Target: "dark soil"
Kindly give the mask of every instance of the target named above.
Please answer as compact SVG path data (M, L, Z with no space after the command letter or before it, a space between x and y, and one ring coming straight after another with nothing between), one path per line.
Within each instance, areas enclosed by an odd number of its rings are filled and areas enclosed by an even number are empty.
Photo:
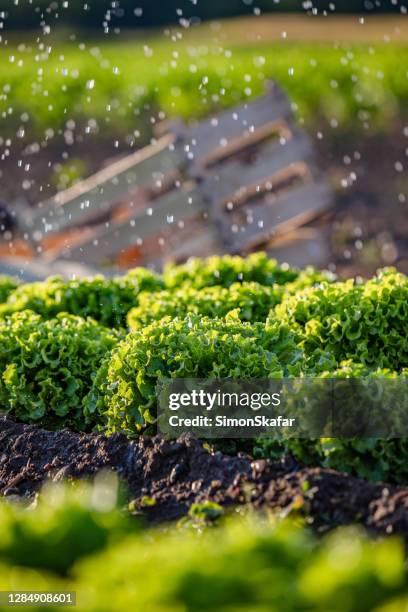
M330 250L330 262L336 264L336 270L341 277L348 278L357 276L370 277L380 267L391 265L408 274L408 253L407 180L401 169L406 157L407 138L403 136L403 122L398 126L394 126L387 135L361 133L359 136L333 140L330 145L320 145L318 149L320 166L324 174L335 189L334 206L326 227L329 234ZM342 186L342 180L347 180L347 187ZM354 180L349 180L353 174Z
M336 471L318 468L299 468L289 457L277 463L251 459L248 455L229 456L219 452L211 453L198 441L190 437L183 437L176 441L167 441L160 437L148 438L144 437L131 441L122 435L105 436L93 434L78 434L70 431L50 432L34 426L17 423L0 416L0 493L6 496L32 496L45 480L59 481L65 479L90 477L102 468L115 470L127 486L130 498L151 523L170 521L184 516L193 502L214 501L228 507L249 503L257 509L271 509L281 514L299 513L318 529L326 529L334 526L358 522L378 533L400 533L408 538L408 489L368 482ZM153 499L155 504L145 506L145 497Z

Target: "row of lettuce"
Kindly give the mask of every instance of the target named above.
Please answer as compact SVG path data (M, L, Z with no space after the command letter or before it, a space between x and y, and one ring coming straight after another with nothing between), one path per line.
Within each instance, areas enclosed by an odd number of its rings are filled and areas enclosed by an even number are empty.
M75 41L68 44L57 40L50 47L41 40L42 52L25 36L18 45L8 40L9 61L3 62L0 78L0 111L8 120L3 122L2 132L3 138L14 138L23 125L29 142L48 134L57 134L66 131L68 116L79 136L87 125L105 136L142 133L142 138L147 142L151 129L152 121L160 111L186 119L205 116L224 107L230 107L262 93L266 79L276 80L287 92L296 109L311 130L325 130L326 125L332 126L322 143L332 132L358 130L370 126L378 130L389 130L391 126L404 124L400 119L406 115L406 100L408 84L405 67L408 55L407 46L389 41L381 42L381 26L378 26L378 45L287 42L240 43L215 41L207 34L196 30L196 40L175 41L149 36L145 39L116 40L112 42L97 40L84 40L80 47ZM53 106L42 103L46 92ZM92 80L95 84L91 91L86 85Z
M140 523L118 504L110 477L100 475L94 485L49 486L29 508L10 502L0 502L0 591L24 591L75 592L77 610L108 612L128 610L148 610L152 612L249 610L253 611L366 612L401 612L408 609L408 574L402 541L395 537L379 540L368 539L363 532L353 528L343 528L319 539L294 519L277 522L262 516L242 512L212 520L221 510L208 503L192 508L189 519L167 529L140 529ZM49 610L60 608L51 604L43 608ZM28 605L28 609L44 609Z
M301 271L280 265L259 252L246 258L228 256L192 260L180 266L169 265L161 276L145 269L136 269L121 277L66 281L56 278L39 283L14 286L10 279L3 279L0 312L0 403L4 410L18 419L54 428L64 426L87 431L98 428L110 433L121 431L132 437L155 423L156 414L156 384L163 378L278 378L290 376L356 377L377 376L392 378L406 376L408 365L408 278L393 269L382 270L370 281L338 281L332 274L308 269ZM255 453L268 456L290 452L300 460L354 471L360 475L403 480L408 476L407 440L340 439L300 440L289 439L283 442L261 441L255 444Z

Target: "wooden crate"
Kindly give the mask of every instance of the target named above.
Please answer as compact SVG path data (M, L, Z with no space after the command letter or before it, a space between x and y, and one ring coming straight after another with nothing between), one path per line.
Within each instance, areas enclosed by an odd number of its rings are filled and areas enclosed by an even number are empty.
M266 248L273 254L273 241L305 225L330 207L331 195L315 164L313 149L309 138L294 125L289 100L275 83L271 83L262 97L188 126L175 122L159 126L156 140L149 146L110 165L94 175L34 208L18 206L15 211L19 229L44 261L67 260L93 266L151 264L159 266L169 259L180 261L192 255L206 255L214 253L245 253L253 249ZM296 258L299 259L299 245L295 246ZM290 261L290 250L286 249L286 256ZM308 263L307 250L304 263Z

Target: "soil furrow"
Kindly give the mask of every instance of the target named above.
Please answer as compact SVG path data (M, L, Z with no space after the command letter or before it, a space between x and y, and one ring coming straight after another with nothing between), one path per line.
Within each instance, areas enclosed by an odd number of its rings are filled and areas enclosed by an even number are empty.
M51 432L35 426L16 423L5 417L0 417L0 493L6 496L32 496L45 481L90 477L101 469L113 469L125 483L134 506L140 509L150 522L170 521L184 516L193 502L215 501L226 507L248 503L259 509L270 509L284 515L294 513L301 514L319 530L357 522L380 534L400 533L408 538L408 488L370 482L328 469L299 467L287 457L279 463L253 459L246 455L230 456L219 452L211 453L199 441L185 435L176 441L168 441L158 436L151 438L144 437L131 441L122 435L105 436L96 434L80 434L67 430Z

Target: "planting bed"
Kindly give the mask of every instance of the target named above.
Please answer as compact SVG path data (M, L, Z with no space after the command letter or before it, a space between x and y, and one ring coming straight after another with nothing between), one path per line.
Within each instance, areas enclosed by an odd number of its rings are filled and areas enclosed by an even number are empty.
M334 470L301 466L288 457L278 462L255 460L248 455L232 456L219 452L211 453L197 440L187 437L171 442L157 436L152 438L141 437L136 441L130 441L123 435L115 434L110 437L91 434L77 434L69 431L51 432L35 427L16 423L3 417L0 421L0 492L6 496L31 496L47 481L59 482L64 479L90 478L100 469L113 469L126 484L126 488L135 508L151 522L166 522L184 517L192 504L212 501L227 507L249 504L256 509L269 509L281 515L293 514L303 516L318 530L358 522L375 532L386 534L399 533L408 539L408 488L369 482Z
M79 610L106 612L141 609L157 612L220 610L306 610L360 612L386 605L386 612L403 609L408 595L408 574L404 561L403 541L408 538L408 443L406 439L273 439L200 441L186 434L173 442L156 435L156 384L165 378L254 379L293 378L370 378L372 382L406 379L408 364L408 278L394 269L384 269L369 281L338 281L332 273L280 266L260 252L246 258L223 256L166 268L162 275L138 268L119 278L63 281L56 278L26 286L7 278L0 279L0 496L0 590L77 591ZM369 539L366 533L343 527L357 523L368 532L388 539ZM122 483L116 492L113 479Z

